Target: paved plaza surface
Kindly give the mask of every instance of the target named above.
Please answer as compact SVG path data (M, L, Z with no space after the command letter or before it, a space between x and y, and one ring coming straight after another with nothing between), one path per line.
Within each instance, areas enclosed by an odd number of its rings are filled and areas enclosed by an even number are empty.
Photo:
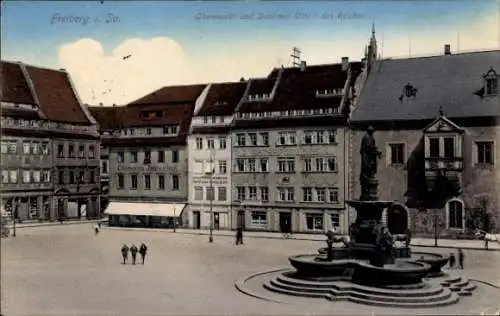
M226 236L216 236L213 244L208 243L208 236L167 232L129 231L105 228L98 236L94 236L91 224L22 228L16 237L1 239L1 305L2 315L233 315L388 315L407 314L411 312L390 308L382 308L343 302L298 298L289 304L279 304L250 297L237 291L234 286L235 281L257 272L289 267L287 258L291 255L313 253L326 243L318 241L252 238L246 238L244 246L235 246L233 237ZM466 260L466 271L454 270L453 273L489 282L500 286L500 252L465 250ZM500 307L498 292L493 291L491 287L480 286L471 298L466 298L460 303L462 314L491 313ZM142 241L148 244L149 254L145 265L122 265L120 251L121 245L135 243L138 247ZM411 314L448 314L449 308L412 310ZM429 251L443 253L457 250L442 248L435 249L414 247L414 251Z

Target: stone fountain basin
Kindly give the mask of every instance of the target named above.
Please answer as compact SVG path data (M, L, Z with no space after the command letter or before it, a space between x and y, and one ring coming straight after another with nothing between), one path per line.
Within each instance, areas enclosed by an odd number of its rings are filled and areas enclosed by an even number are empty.
M430 276L438 276L443 274L441 269L446 265L449 260L450 255L443 255L434 253L418 252L412 252L411 259L416 261L425 263L431 266L429 273Z
M306 277L336 277L352 275L351 281L358 284L376 286L381 286L411 284L421 283L423 279L431 269L431 265L426 263L408 259L400 259L396 260L396 264L385 265L381 267L374 266L365 260L353 259L349 259L349 249L338 248L334 250L334 256L340 257L344 254L344 259L336 259L332 261L326 261L319 259L322 257L312 254L292 256L288 258L292 266L297 270L296 275Z

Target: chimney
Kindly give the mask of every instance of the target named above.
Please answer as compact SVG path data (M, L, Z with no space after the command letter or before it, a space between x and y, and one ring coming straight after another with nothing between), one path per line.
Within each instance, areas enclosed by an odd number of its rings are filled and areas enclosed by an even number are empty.
M342 71L347 71L349 64L349 57L342 57Z
M99 106L101 106L102 108L103 104L102 102L101 102L99 102Z
M451 49L450 44L446 44L444 47L444 54L447 55L451 55Z
M306 61L301 61L300 65L300 69L303 73L306 69Z
M111 106L116 107L116 104L112 103L114 104Z

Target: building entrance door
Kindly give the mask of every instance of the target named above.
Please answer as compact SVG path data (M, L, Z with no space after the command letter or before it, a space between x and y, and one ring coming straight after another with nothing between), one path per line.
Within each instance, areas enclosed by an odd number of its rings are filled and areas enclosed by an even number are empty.
M408 227L408 215L406 209L402 207L397 205L392 205L394 206L389 207L387 211L387 226L391 234L404 234Z
M201 224L200 211L193 211L193 228L196 229L200 229Z
M237 222L237 228L240 228L245 229L245 212L244 210L240 210L238 211Z
M220 216L219 212L214 212L213 217L214 215L214 228L215 230L219 230L220 228Z
M291 213L289 212L281 212L279 213L280 231L283 233L291 233L292 228L291 219Z

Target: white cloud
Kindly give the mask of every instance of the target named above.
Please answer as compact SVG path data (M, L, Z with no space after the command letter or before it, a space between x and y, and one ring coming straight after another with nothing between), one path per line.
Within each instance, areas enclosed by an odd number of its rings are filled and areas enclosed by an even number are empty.
M366 38L338 38L322 42L309 40L297 41L290 39L268 40L261 38L256 43L223 41L224 45L198 52L187 53L181 44L170 38L160 37L145 40L137 38L127 39L116 47L110 54L106 53L100 43L92 39L83 39L61 46L59 52L59 65L69 71L83 103L96 104L101 101L106 105L128 103L165 85L189 84L228 81L237 81L241 77L258 77L267 75L273 67L290 64L290 56L292 46L299 46L303 51L303 56L308 64L339 62L341 56L348 56L354 60L361 60L364 46L370 35L368 30ZM459 30L454 29L432 30L416 30L411 37L412 55L442 53L444 44L452 44L452 51L456 51L457 33L460 32L460 50L483 49L499 49L499 24L497 15L483 17L479 23L466 25ZM409 52L409 36L384 32L383 26L377 29L377 36L379 43L379 53L383 51L384 57L395 56L407 56ZM381 33L384 33L383 46L382 39ZM200 45L199 50L205 49ZM132 55L124 60L127 55Z

